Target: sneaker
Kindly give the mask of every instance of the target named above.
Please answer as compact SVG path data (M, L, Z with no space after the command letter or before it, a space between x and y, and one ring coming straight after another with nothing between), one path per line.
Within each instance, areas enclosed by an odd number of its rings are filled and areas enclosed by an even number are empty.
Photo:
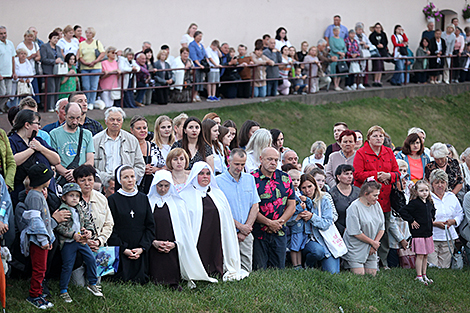
M45 304L46 304L47 308L51 308L54 307L54 304L48 301L43 297L41 297Z
M341 91L344 90L340 87L335 87L334 90L337 91Z
M294 265L294 270L302 270L303 269L302 265L296 265L295 267Z
M363 84L359 84L358 87L358 89L366 89L366 88Z
M425 280L428 284L432 284L434 282L431 278L430 280L426 275L423 275L424 282Z
M418 280L416 281L423 283L426 287L428 284L429 283L422 278L424 277L416 277L415 280Z
M43 291L42 298L50 297L51 295L51 293L48 287L50 286L48 286L48 282L45 278L42 283Z
M64 292L66 293L62 293L61 292L60 297L63 301L67 303L71 303L73 301L68 292Z
M94 295L98 297L102 297L103 295L103 294L100 289L97 285L90 285L86 288Z
M42 297L38 297L32 298L34 297L28 297L26 300L26 301L34 306L39 309L44 309L44 310L48 308L46 303L45 303L43 298Z
M357 85L355 82L351 87L352 90L356 90L357 89Z
M213 97L214 101L219 101L222 99L219 97L214 97L216 96Z
M196 96L196 101L199 102L201 102L201 99L199 95Z
M209 97L208 96L206 100L207 102L211 102L215 101L214 98L215 97L210 96Z
M88 110L90 110L90 111L94 109L94 104L90 103L88 103Z
M350 91L353 90L350 86L346 86L345 89L346 90Z

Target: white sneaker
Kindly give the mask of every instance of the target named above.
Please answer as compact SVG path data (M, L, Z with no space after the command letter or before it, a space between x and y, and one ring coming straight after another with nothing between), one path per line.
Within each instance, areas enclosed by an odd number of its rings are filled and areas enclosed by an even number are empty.
M334 90L337 91L341 91L344 90L340 87L335 87Z
M444 81L445 84L449 84L449 81L447 80Z
M359 84L358 87L358 89L367 89L362 85L364 84Z
M346 90L350 91L353 90L350 86L346 86L345 89Z
M356 90L357 89L357 85L355 82L351 87L352 90Z
M88 110L93 110L94 108L94 104L90 103L88 103Z

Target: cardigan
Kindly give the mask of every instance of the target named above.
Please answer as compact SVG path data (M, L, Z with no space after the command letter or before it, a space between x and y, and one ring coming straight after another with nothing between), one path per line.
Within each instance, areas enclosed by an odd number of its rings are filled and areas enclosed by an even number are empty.
M62 58L60 59L64 60L64 56L62 54L60 47L56 45L55 49L55 53L54 54L54 49L51 47L50 42L47 43L41 46L40 51L41 58L41 62L44 74L53 74L54 69L55 61L58 58Z

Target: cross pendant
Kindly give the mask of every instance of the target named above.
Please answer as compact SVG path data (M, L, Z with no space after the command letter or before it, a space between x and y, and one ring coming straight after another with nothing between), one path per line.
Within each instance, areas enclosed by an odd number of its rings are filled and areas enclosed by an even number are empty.
M134 219L134 214L135 214L133 210L132 209L130 213L132 219L133 217Z

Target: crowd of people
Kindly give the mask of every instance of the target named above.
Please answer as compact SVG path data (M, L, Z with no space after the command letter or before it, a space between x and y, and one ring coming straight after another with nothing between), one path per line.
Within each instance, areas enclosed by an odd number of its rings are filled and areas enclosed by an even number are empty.
M42 104L43 97L35 96L35 100L52 112L58 98L65 98L72 92L79 90L86 91L89 109L98 108L103 109L113 106L115 101L122 99L125 107L133 108L153 103L164 104L171 102L199 102L203 94L207 101L218 101L222 98L239 98L258 97L319 92L321 88L329 89L331 81L336 92L344 89L340 85L343 79L345 90L361 90L367 87L383 87L382 77L385 62L395 63L395 71L416 70L410 74L395 72L389 83L397 86L409 82L433 84L470 81L470 27L460 29L458 18L453 18L451 23L444 29L435 29L434 22L429 22L421 38L408 38L401 25L395 25L392 36L387 36L381 24L377 23L369 28L370 32L368 37L364 24L359 21L351 30L341 24L341 16L335 15L333 24L327 27L323 37L315 45L303 40L298 51L288 39L286 27L279 27L273 37L267 33L254 42L253 53L245 44L239 44L237 50L228 43L215 39L205 46L203 42L203 34L195 23L190 24L186 33L181 38L178 57L171 55L169 45L163 44L156 52L149 41L144 41L140 52L135 52L130 46L122 50L110 45L105 46L99 39L95 39L96 32L93 27L87 27L84 38L81 25L59 27L50 32L46 43L39 39L37 29L31 26L24 34L24 39L16 47L7 37L6 26L0 26L0 96L37 94L47 89L47 102ZM18 105L18 98L0 98L0 109L5 112L11 107ZM66 76L47 78L47 88L43 78L34 77L35 74L62 74ZM420 44L414 53L409 49L410 39ZM370 62L374 73L368 75ZM92 75L70 76L78 73ZM369 81L369 75L373 75L374 82ZM431 58L405 58L414 56ZM125 89L121 96L121 86ZM376 57L389 58L385 60Z
M266 129L256 121L247 120L239 128L233 120L224 120L213 111L202 119L182 113L172 119L164 115L158 117L152 126L144 117L136 115L130 119L130 133L122 128L126 115L120 107L109 107L104 114L106 129L87 116L88 102L84 92L75 92L56 102L57 121L41 129L37 103L30 96L21 100L18 109L8 112L12 127L8 134L0 130L1 176L0 232L12 254L9 276L31 278L28 302L41 309L52 307L47 281L60 276L59 298L68 303L73 301L68 289L69 282L85 287L96 296L104 296L100 284L102 278L118 281L144 283L151 281L180 291L183 279L193 288L196 281L239 280L248 276L250 272L270 268L318 268L336 275L343 268L357 274L376 274L380 265L384 269L400 266L399 253L410 248L416 255L417 280L426 285L434 282L426 274L427 266L450 268L453 252L469 251L470 189L470 147L459 156L451 145L438 142L425 149L426 132L418 127L411 128L401 147L394 147L391 139L381 126L372 126L363 137L361 130L351 130L347 123L339 122L333 126L334 143L327 146L323 141L313 142L310 155L300 162L297 153L283 144L291 142L280 129ZM398 191L403 193L408 204L397 209L391 195ZM452 246L445 240L449 235ZM119 258L118 267L113 260Z

